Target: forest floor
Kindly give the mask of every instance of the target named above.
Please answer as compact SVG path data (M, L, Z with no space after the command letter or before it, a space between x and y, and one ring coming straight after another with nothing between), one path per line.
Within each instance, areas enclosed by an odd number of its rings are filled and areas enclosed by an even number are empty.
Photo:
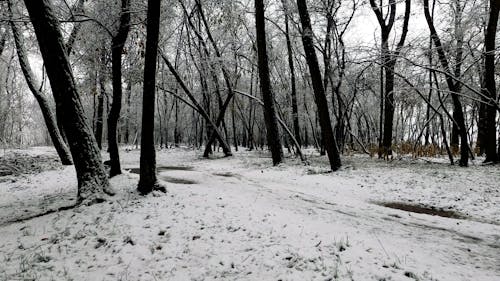
M442 159L423 159L401 158L388 162L359 155L343 157L344 166L337 173L327 173L327 159L309 151L310 166L303 165L296 159L288 157L285 164L272 168L269 155L261 152L239 151L231 158L201 159L201 152L181 148L158 151L157 156L159 179L167 188L167 194L157 193L142 197L135 190L138 180L139 151L121 152L125 173L112 179L112 185L119 192L108 202L61 211L29 219L22 219L74 204L76 194L76 179L73 167L64 168L53 164L55 153L50 147L3 152L3 159L36 159L22 162L37 167L36 173L27 173L30 169L14 168L18 172L0 177L0 280L298 280L475 280L500 280L500 170L498 166L481 166L479 161L467 168L450 166Z

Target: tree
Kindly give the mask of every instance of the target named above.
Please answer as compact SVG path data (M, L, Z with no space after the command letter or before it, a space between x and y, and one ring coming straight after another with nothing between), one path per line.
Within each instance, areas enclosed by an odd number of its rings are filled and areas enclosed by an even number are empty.
M278 122L276 118L276 112L274 98L272 93L267 52L265 24L264 5L263 0L255 0L255 9L256 31L258 55L258 64L261 94L263 98L264 106L264 115L267 132L267 142L272 154L273 164L277 165L283 161L283 154L279 132L278 126Z
M52 90L56 106L62 115L63 127L66 132L78 179L78 203L92 204L104 200L105 194L112 195L115 194L110 187L96 142L84 113L83 107L76 87L73 74L66 53L62 35L59 28L59 22L55 16L50 0L31 1L27 0L25 2L31 21L33 25Z
M157 182L156 169L156 156L154 140L154 125L156 82L156 74L159 34L161 0L148 0L147 17L147 33L144 72L143 98L142 121L141 147L140 162L140 178L138 186L138 191L143 194L147 194L155 190L167 191Z
M282 4L284 9L285 17L285 35L287 47L288 64L290 72L291 96L292 110L293 128L295 137L300 146L302 144L300 134L299 116L298 109L297 95L296 86L296 79L294 61L293 55L293 51L290 33L289 20L289 14L288 5L286 0L282 0Z
M102 147L102 144L104 120L104 100L107 96L105 84L106 82L106 50L103 45L100 50L100 60L98 70L99 68L98 74L99 73L98 77L99 83L99 91L97 109L96 124L94 133L97 141L98 147L101 151Z
M497 100L495 76L495 47L497 26L499 15L499 9L500 3L496 0L490 0L489 14L489 18L484 41L485 51L483 80L484 86L481 91L483 95L483 101L486 105L485 127L485 134L481 144L485 149L486 157L485 162L498 162L499 158L496 148L496 122Z
M57 126L57 123L55 115L51 109L49 101L36 85L35 78L29 62L24 42L24 38L20 30L19 24L11 20L10 24L16 48L20 66L28 86L35 98L39 106L53 144L63 165L73 165L70 152ZM8 0L8 7L11 19L12 19L14 10L12 0Z
M429 7L429 0L424 0L424 13L430 32L432 40L436 48L436 52L438 53L438 58L443 69L446 81L453 103L454 108L453 117L453 122L454 130L458 131L461 143L460 152L461 157L459 161L459 166L468 166L469 153L469 149L466 125L461 101L459 96L460 90L460 81L455 81L460 68L456 66L455 73L452 73L450 66L449 61L442 44L439 36L435 28L433 19L430 14ZM461 64L462 60L457 58L457 64ZM452 135L452 145L456 142Z
M110 177L112 177L121 174L120 160L119 155L117 135L117 127L120 115L122 100L122 51L123 53L125 43L127 39L130 28L130 0L121 0L121 11L119 27L117 34L112 37L112 73L113 95L113 99L110 112L108 118L108 149L110 156Z
M5 44L7 40L7 30L5 30L0 36L0 56L1 56L5 47Z
M388 23L382 12L382 0L379 6L375 2L375 0L370 0L371 6L376 16L381 29L381 36L382 40L381 45L381 81L381 108L380 125L383 125L383 129L381 128L382 135L380 137L382 141L379 147L379 157L392 155L393 122L395 106L394 93L395 76L394 72L398 57L404 44L408 31L409 17L410 19L411 0L405 0L405 12L401 35L395 51L391 51L388 44L389 36L395 21L396 9L397 5L395 0L389 0L390 12ZM383 79L385 76L385 84Z
M341 161L338 149L332 128L326 95L323 87L323 83L314 44L314 37L307 5L305 0L297 0L297 4L302 26L302 40L307 63L309 67L309 72L311 76L312 84L315 97L315 101L317 106L322 137L329 160L332 171L338 170L341 166Z

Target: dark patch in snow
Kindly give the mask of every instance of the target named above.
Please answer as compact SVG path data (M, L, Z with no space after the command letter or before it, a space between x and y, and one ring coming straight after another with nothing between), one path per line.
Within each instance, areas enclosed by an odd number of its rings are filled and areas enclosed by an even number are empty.
M182 171L193 171L194 169L194 167L188 166L160 166L158 167L157 168L157 172L170 171L175 171L173 170ZM125 170L129 171L131 173L136 174L140 174L140 168L130 168Z
M161 179L168 182L178 184L186 184L188 185L193 184L197 184L197 182L192 180L184 179L180 178L176 178L167 176L163 176L159 178Z
M454 211L449 210L445 210L433 207L428 207L419 205L415 205L397 202L382 202L377 204L385 207L395 209L416 213L444 217L448 218L463 219L466 217Z
M212 174L216 176L227 177L236 177L236 174L229 172L220 172Z

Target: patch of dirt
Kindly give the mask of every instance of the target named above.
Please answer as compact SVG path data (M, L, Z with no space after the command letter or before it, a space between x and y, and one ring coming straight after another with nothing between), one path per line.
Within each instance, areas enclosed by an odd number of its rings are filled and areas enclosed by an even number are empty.
M188 166L160 166L158 167L157 168L157 172L170 171L176 171L174 170L181 171L193 171L194 169L194 167ZM131 173L136 174L140 174L140 168L131 168L127 169L124 170L128 170Z
M389 208L401 210L415 213L424 214L443 217L450 218L461 219L465 219L466 216L454 211L450 210L446 210L433 207L428 207L419 205L415 205L398 202L384 202L380 203L375 203L378 205Z
M214 173L212 174L216 176L227 177L237 177L237 175L233 173L229 172L216 172L218 173Z
M187 179L177 178L167 176L163 176L159 179L172 183L179 184L187 184L185 185L197 184L197 182L192 180Z

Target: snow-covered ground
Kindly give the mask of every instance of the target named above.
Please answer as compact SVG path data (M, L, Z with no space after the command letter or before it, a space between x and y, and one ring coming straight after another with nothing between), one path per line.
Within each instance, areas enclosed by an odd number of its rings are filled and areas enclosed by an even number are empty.
M452 167L437 159L415 160L407 158L386 162L359 155L343 157L344 167L336 173L323 173L328 169L326 158L310 154L311 166L305 166L291 157L279 167L271 167L269 154L241 151L233 157L208 160L200 158L201 152L184 149L158 151L159 180L167 187L167 194L156 193L143 197L135 192L138 175L128 172L111 180L118 194L106 203L62 211L18 222L8 222L73 203L76 192L75 174L72 167L23 176L13 181L0 182L0 280L288 280L492 280L500 281L500 170L498 166L473 165L468 168ZM380 206L393 202L431 207L438 211L455 211L462 220L409 212ZM139 151L121 152L124 169L138 168ZM55 153L44 148L43 153Z

